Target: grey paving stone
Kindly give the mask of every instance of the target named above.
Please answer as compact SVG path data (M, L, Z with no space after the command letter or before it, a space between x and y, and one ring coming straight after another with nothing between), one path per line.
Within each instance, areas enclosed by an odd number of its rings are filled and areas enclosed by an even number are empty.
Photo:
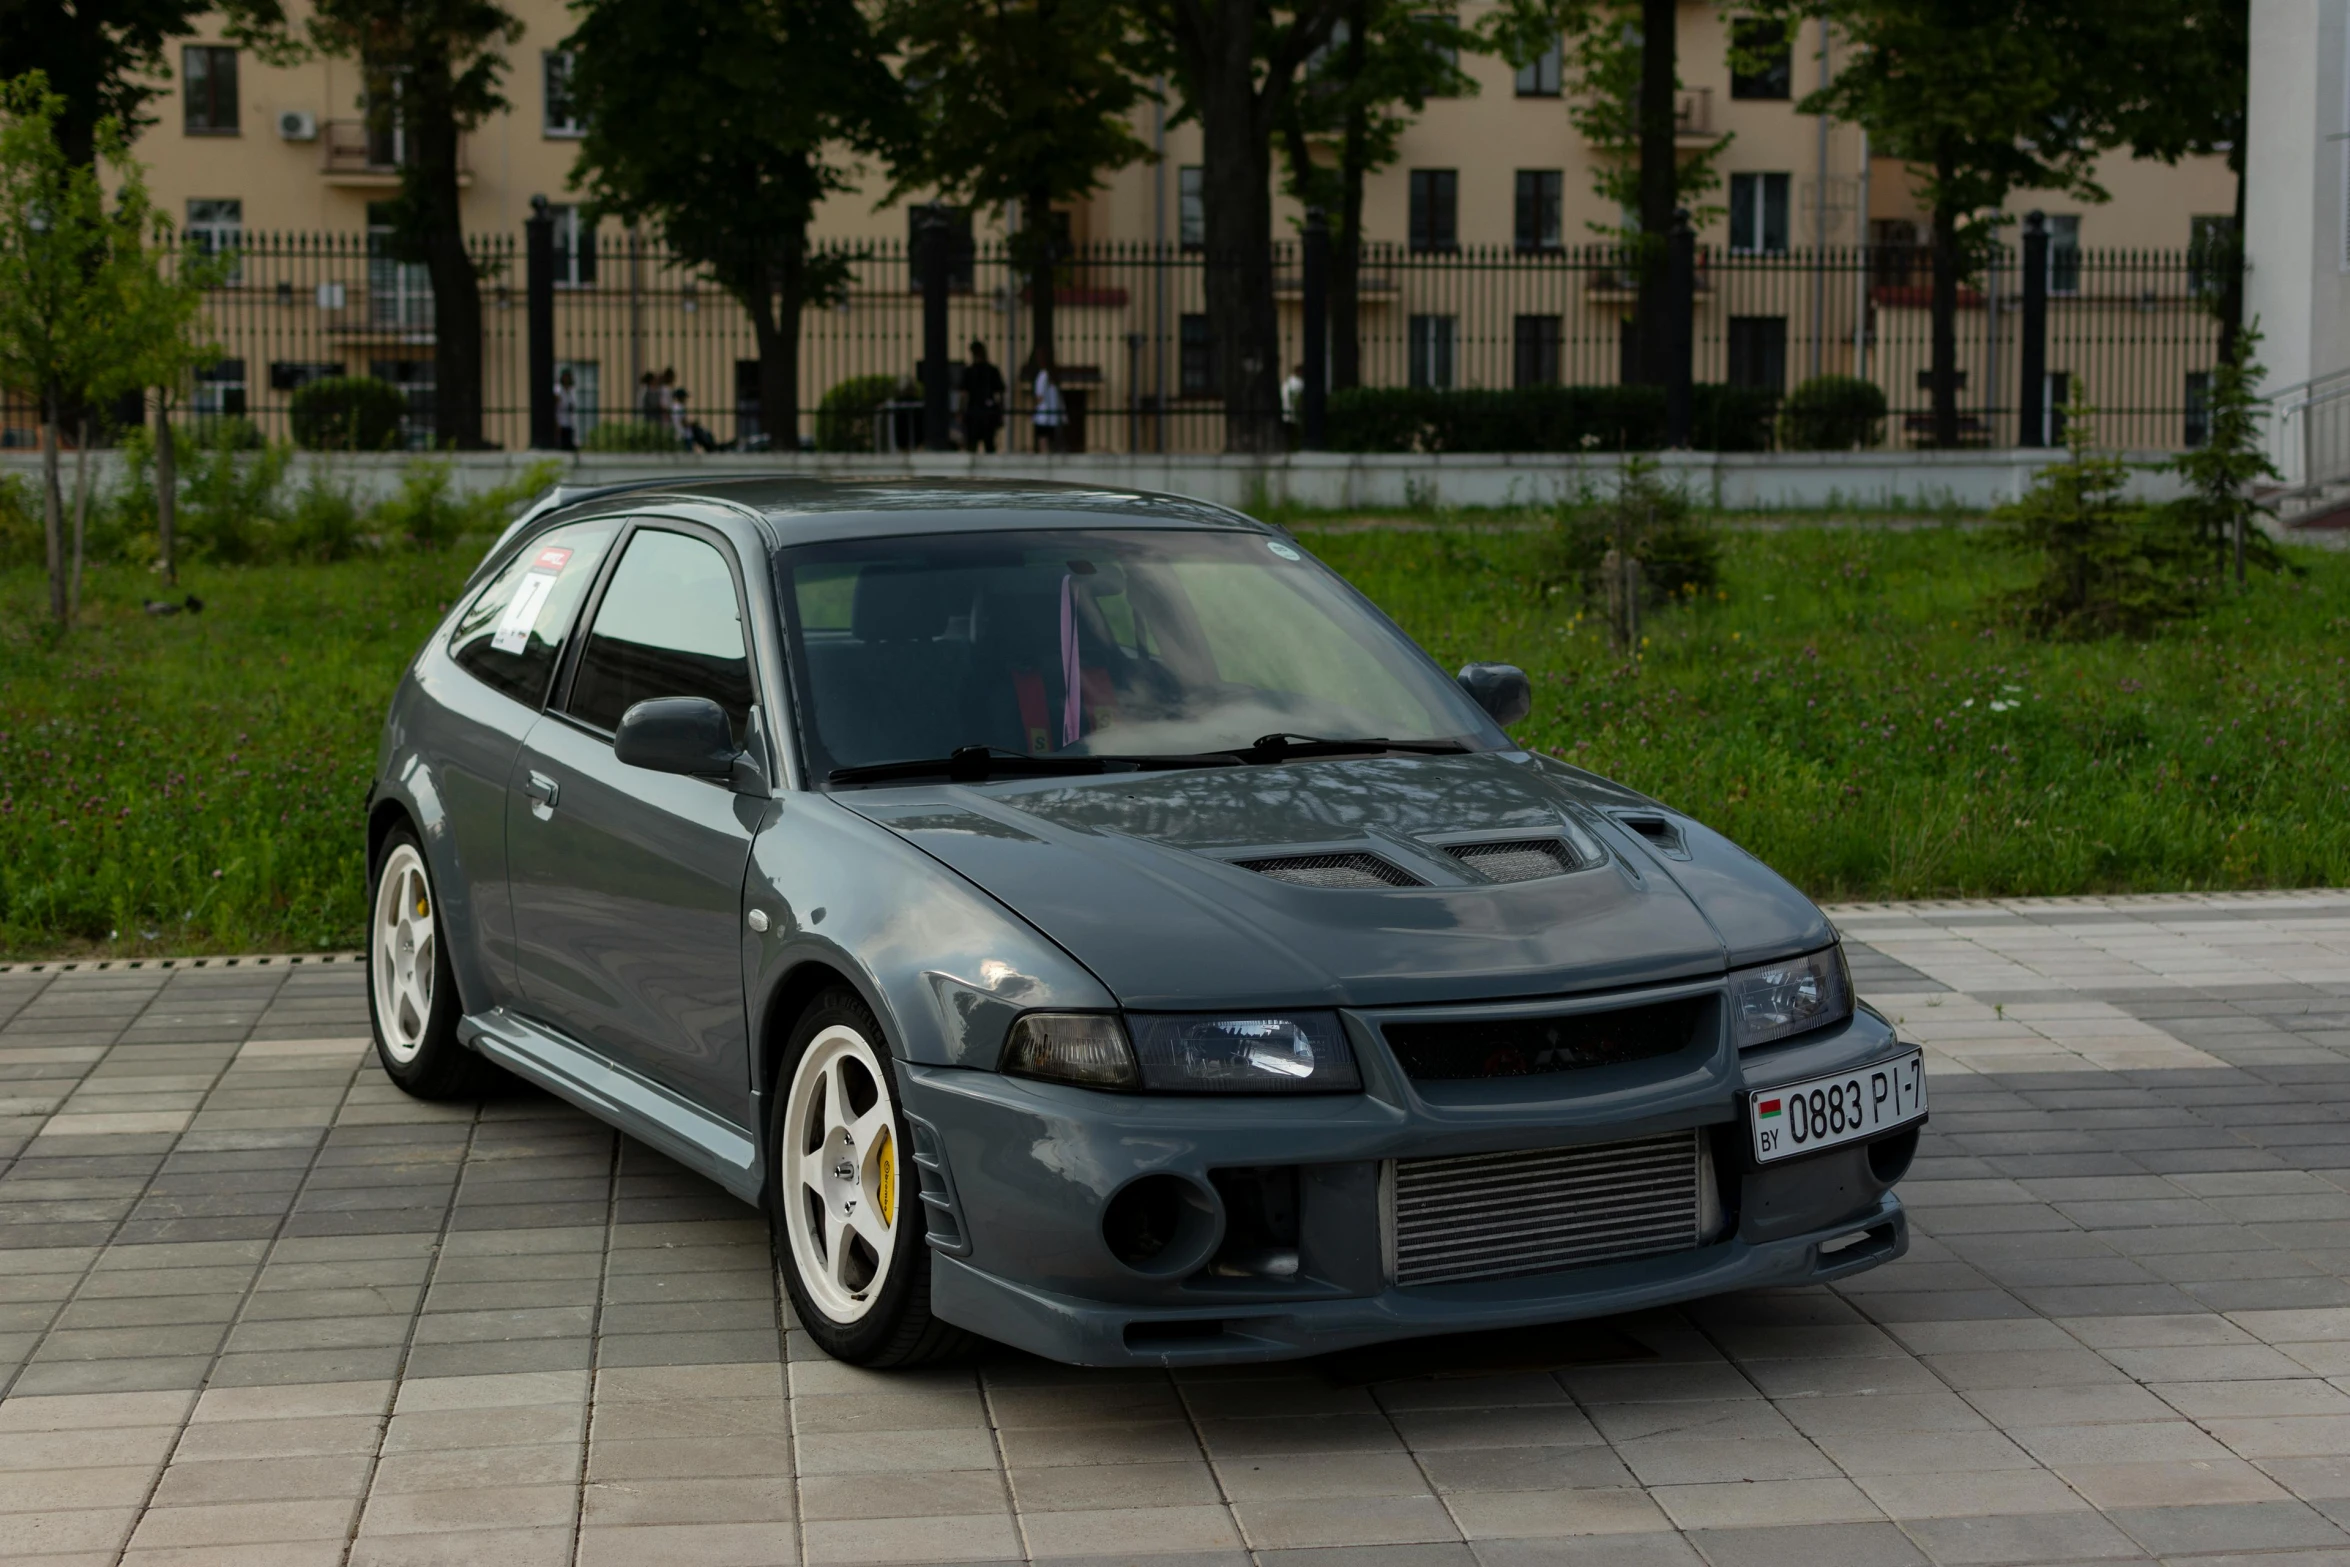
M2036 1567L2042 1564L2081 1561L2151 1561L2129 1536L2101 1515L2091 1512L2011 1516L1912 1520L1904 1525L1905 1532L1940 1567Z
M1891 1523L1849 1523L1762 1528L1695 1531L1688 1537L1712 1567L1900 1567L1923 1566L1928 1559Z
M2152 1553L2165 1556L2220 1551L2262 1551L2289 1548L2350 1549L2350 1537L2306 1504L2295 1501L2237 1505L2232 1504L2115 1510L2108 1516Z

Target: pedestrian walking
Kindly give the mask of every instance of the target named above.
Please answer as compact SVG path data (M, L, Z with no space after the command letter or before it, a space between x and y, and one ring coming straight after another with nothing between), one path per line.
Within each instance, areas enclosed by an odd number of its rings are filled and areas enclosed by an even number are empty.
M710 432L703 426L691 420L687 412L688 392L682 388L671 388L668 393L672 410L672 427L681 445L707 453L718 451L718 446Z
M1051 361L1040 356L1033 387L1035 402L1033 422L1036 451L1050 455L1059 446L1066 421L1066 411L1061 391L1054 377Z
M1281 419L1289 446L1293 449L1300 445L1299 434L1300 407L1304 390L1303 364L1297 364L1280 386L1280 407Z
M567 367L558 374L555 397L555 419L558 449L567 452L578 452L578 402L573 371Z
M966 450L996 452L996 438L1003 425L1006 384L1001 370L990 361L984 341L974 340L969 344L970 359L963 376L964 401L963 416Z
M644 422L665 426L671 423L668 400L661 387L658 373L649 370L640 374L638 392L638 415Z

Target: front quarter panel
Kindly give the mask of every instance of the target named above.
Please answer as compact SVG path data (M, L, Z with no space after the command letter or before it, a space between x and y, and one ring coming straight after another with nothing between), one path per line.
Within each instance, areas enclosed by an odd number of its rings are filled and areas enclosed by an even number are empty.
M1116 1002L1098 979L1072 957L957 874L897 837L814 792L781 797L774 818L755 843L745 906L767 914L767 932L744 931L754 1039L778 1042L793 1020L768 1014L798 994L789 981L812 963L828 966L859 986L905 1061L926 1065L994 1069L1011 1019L1029 1009L1111 1010Z

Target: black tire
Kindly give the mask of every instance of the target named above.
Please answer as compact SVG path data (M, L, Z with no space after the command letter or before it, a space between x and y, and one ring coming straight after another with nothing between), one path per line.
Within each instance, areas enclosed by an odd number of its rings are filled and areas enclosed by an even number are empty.
M934 1316L930 1309L932 1265L889 1044L871 1011L854 991L837 987L820 994L795 1023L774 1080L767 1143L767 1206L775 1267L801 1327L832 1358L870 1368L910 1367L942 1360L966 1350L972 1336ZM865 1201L893 1233L890 1253L854 1296L846 1320L820 1300L807 1272L826 1278L825 1261L813 1238L796 1243L794 1231L811 1238L822 1221L825 1196L804 1181L800 1162L824 1145L808 1146L810 1138L824 1131L822 1101L812 1106L793 1092L807 1065L812 1083L823 1074L825 1059L811 1063L810 1052L821 1040L830 1058L847 1053L847 1066L882 1098L858 1102L853 1085L848 1104L861 1122L885 1106L889 1146L885 1153L877 1142L839 1160L839 1195L849 1207ZM881 1214L871 1170L877 1160L893 1174L880 1185L894 1211ZM878 1075L842 1042L843 1029L867 1045ZM857 1240L844 1229L833 1231L837 1245L850 1248ZM798 1253L802 1243L809 1247L811 1267L804 1270Z
M462 1006L438 920L439 897L417 837L405 824L388 833L370 870L367 990L371 1027L378 1061L392 1081L415 1098L439 1101L482 1097L502 1075L493 1065L461 1043L456 1032ZM398 878L405 886L386 885L388 878Z

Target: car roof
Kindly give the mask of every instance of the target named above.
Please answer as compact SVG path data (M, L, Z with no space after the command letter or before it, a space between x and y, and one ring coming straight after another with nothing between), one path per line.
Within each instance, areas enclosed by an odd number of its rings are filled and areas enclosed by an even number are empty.
M654 479L581 490L561 485L529 513L528 520L599 501L598 511L666 502L714 503L764 516L781 544L938 532L1126 526L1244 528L1268 532L1265 525L1227 508L1180 495L1052 481L924 478L825 478L779 473L720 477L688 482Z

